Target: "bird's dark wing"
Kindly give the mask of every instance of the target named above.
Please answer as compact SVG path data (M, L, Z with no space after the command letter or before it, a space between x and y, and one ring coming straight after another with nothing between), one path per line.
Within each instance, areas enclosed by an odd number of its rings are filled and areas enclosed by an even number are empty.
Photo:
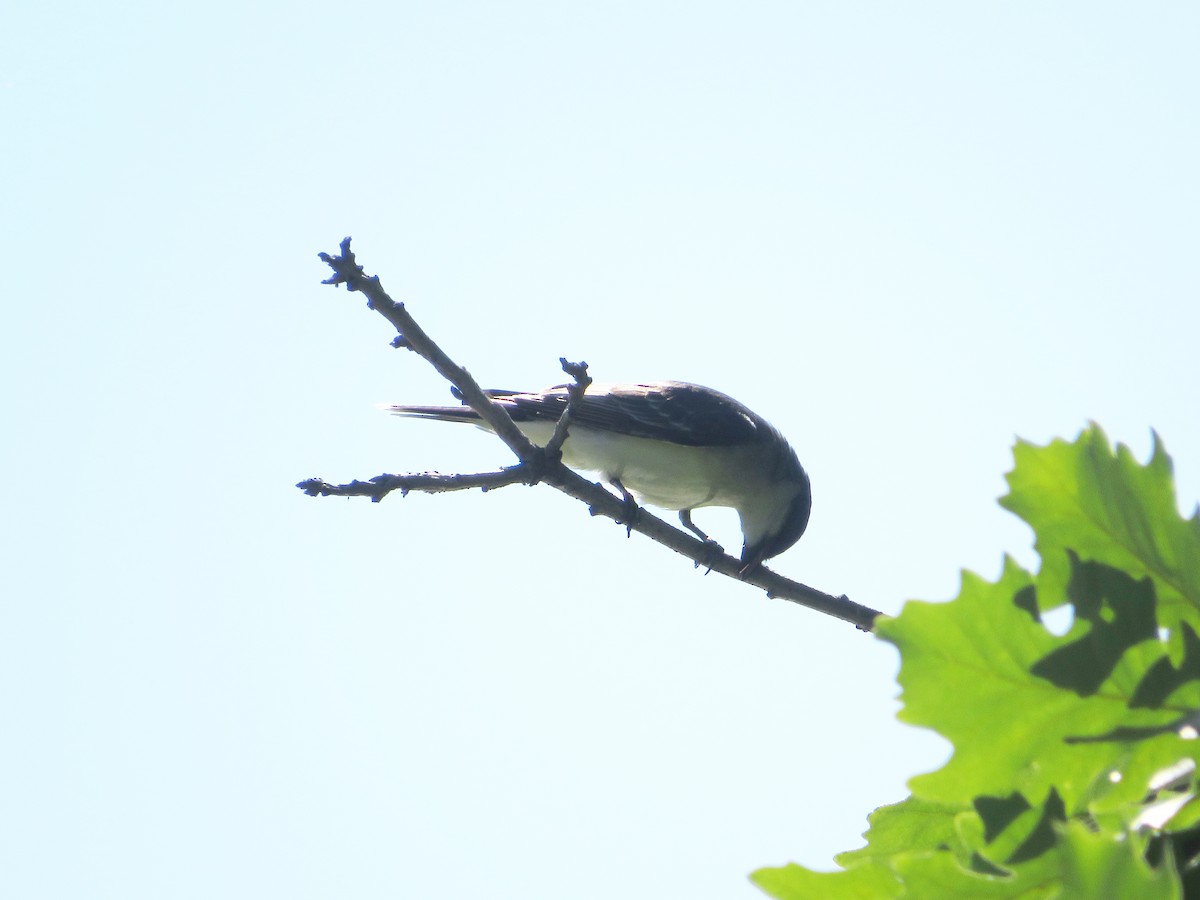
M635 436L694 446L724 446L755 443L770 440L774 432L770 425L743 405L724 394L702 386L680 382L663 382L650 384L627 384L605 387L585 393L576 410L575 422L579 425ZM516 421L557 420L565 407L567 396L565 386L536 393L489 391L489 395L503 403Z

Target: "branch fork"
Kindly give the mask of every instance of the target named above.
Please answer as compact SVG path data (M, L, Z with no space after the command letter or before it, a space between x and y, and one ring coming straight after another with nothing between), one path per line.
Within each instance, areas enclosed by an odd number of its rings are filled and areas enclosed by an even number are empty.
M395 475L386 473L367 480L336 485L314 477L295 485L311 496L366 496L376 503L392 491L438 493L472 489L486 491L513 484L544 483L585 503L591 515L608 517L632 532L643 534L692 560L694 564L762 588L768 596L786 599L849 622L865 632L871 630L878 611L785 578L762 566L748 572L740 571L741 561L724 553L711 540L705 541L660 519L627 498L619 498L602 485L590 481L564 465L560 455L578 404L592 382L585 362L570 362L560 357L561 368L572 378L564 411L545 447L538 447L522 433L502 405L493 401L465 369L454 362L422 329L401 302L394 301L384 290L378 276L366 276L356 261L348 237L341 241L338 255L318 254L335 274L322 282L366 295L368 307L382 314L399 332L391 345L417 353L450 382L455 396L472 408L518 458L518 464L491 472L452 474L431 472Z

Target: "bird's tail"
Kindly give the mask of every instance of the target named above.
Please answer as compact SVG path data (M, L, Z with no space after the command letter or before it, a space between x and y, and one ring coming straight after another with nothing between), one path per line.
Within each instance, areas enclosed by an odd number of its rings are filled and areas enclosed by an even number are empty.
M380 408L392 414L407 417L455 422L479 423L480 418L476 412L467 406L454 407L440 406L400 405L381 404Z
M380 404L379 408L392 414L407 417L455 422L480 423L481 417L470 407L465 404L458 406L436 406ZM520 418L518 408L511 398L522 396L521 392L501 389L486 389L482 392L493 400L505 406L515 418ZM460 397L458 390L454 389L455 396Z

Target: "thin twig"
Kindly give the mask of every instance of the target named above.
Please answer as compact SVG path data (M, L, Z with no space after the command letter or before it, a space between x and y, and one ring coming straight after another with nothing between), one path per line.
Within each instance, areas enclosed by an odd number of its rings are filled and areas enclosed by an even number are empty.
M339 257L320 252L319 257L333 269L335 275L321 283L334 285L345 284L349 291L365 293L368 301L368 307L380 313L395 327L399 335L392 345L410 349L425 359L460 392L464 401L483 418L486 423L514 453L521 462L538 466L544 453L519 430L502 405L492 402L468 372L453 362L416 322L401 303L392 300L383 289L378 276L364 276L362 267L357 264L348 237L341 240Z
M344 485L333 485L318 478L307 479L295 485L310 496L368 496L375 502L379 502L389 493L399 490L404 497L411 491L426 493L442 493L479 488L486 491L514 484L528 483L528 471L519 464L498 471L479 473L447 474L432 472L400 475L384 474L372 478L365 482L357 480Z
M574 417L576 410L592 380L588 374L586 362L568 362L564 357L560 357L560 363L564 371L574 379L573 383L567 387L568 396L564 411L556 422L551 436L544 448L548 457L559 459L562 446L568 435L569 427Z
M569 387L567 408L547 448L537 447L522 434L501 404L492 402L466 370L454 363L417 324L401 303L395 302L383 290L377 276L366 277L350 249L350 237L341 241L339 257L321 253L320 257L336 274L322 283L345 284L349 291L362 291L368 298L368 306L384 315L400 334L392 344L413 350L425 359L459 391L463 400L476 411L522 462L518 465L495 472L457 475L434 473L378 476L367 482L356 481L337 486L315 478L296 485L311 495L369 496L377 502L393 490L437 493L478 487L485 490L510 484L543 482L587 504L592 516L604 516L671 549L709 569L764 589L770 597L785 599L844 620L867 632L881 613L842 596L836 597L779 575L762 565L743 575L740 560L725 553L714 557L713 546L641 509L630 524L626 504L601 485L588 480L562 464L558 451L566 437L574 407L591 381L584 365L559 360L576 381Z

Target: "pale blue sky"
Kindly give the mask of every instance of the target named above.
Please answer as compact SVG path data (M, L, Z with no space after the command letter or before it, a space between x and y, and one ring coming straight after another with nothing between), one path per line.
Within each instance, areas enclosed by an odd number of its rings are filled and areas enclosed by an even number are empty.
M487 468L510 461L502 445L474 430L387 418L373 404L447 400L446 385L414 356L388 349L389 327L357 298L324 286L317 255L351 233L361 260L483 384L523 388L559 382L558 356L587 359L597 380L690 379L748 402L789 436L814 480L810 533L776 563L782 573L893 613L909 598L950 598L963 566L994 578L1004 551L1032 566L1028 530L996 506L1015 434L1043 443L1095 420L1144 458L1156 427L1175 458L1184 509L1200 498L1200 424L1197 413L1200 12L1183 4L591 3L25 4L8 11L0 38L0 184L9 342L1 362L8 419L0 640L0 894L7 898L754 898L747 871L793 859L820 868L857 843L871 807L903 798L905 778L941 763L943 744L895 722L895 653L848 626L692 568L544 488L369 502L306 498L291 485L313 475L340 481L390 471ZM736 546L734 517L706 510L696 519Z

